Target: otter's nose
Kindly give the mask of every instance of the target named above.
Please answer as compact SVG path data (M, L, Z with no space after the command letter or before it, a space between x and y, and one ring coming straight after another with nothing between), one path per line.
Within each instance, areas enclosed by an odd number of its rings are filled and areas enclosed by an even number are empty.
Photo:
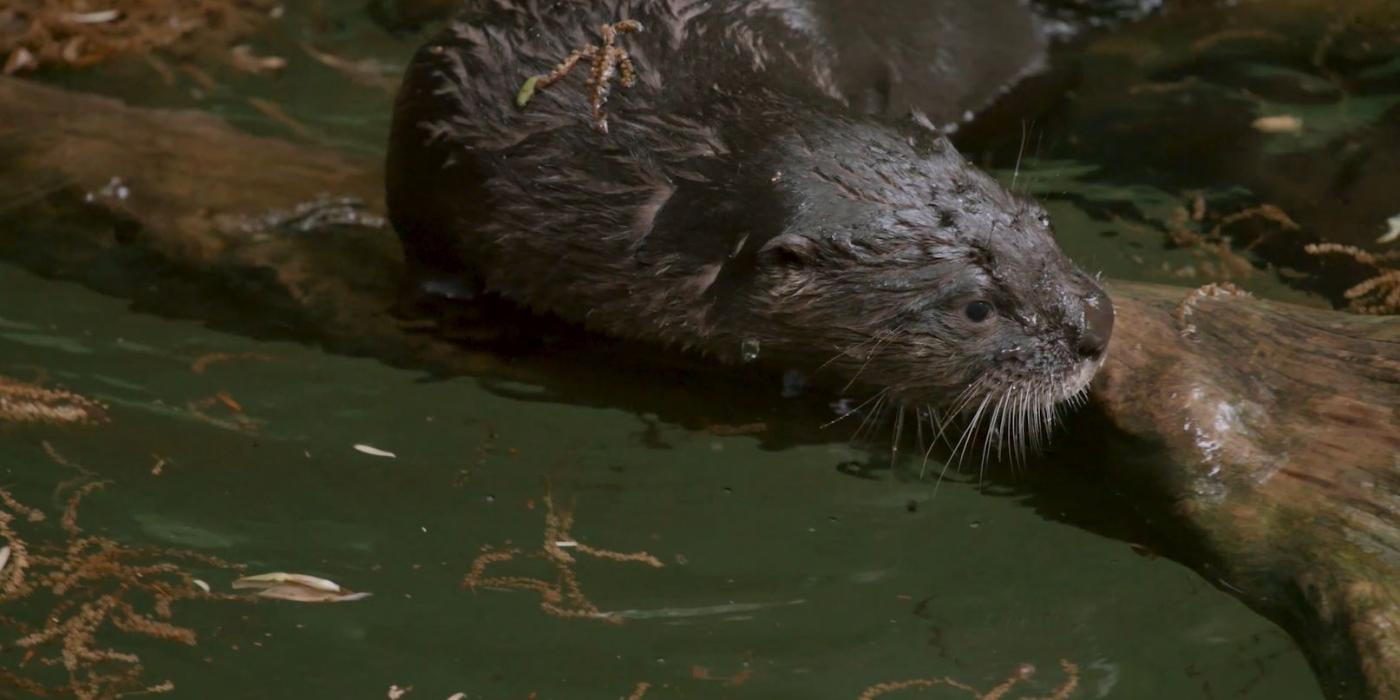
M1086 297L1083 303L1084 315L1084 324L1077 343L1077 350L1081 357L1090 358L1098 357L1106 350L1114 324L1114 312L1111 301L1105 293L1099 291Z

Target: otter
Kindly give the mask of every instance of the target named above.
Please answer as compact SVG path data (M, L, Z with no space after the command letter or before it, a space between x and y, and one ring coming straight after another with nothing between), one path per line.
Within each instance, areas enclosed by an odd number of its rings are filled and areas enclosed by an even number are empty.
M940 130L918 111L895 117L883 109L859 109L839 53L822 33L821 8L803 0L618 0L599 2L469 1L454 21L415 54L397 96L387 159L387 206L413 276L420 288L449 299L490 294L608 335L673 346L735 363L762 359L785 366L824 371L877 389L882 398L942 416L968 416L1014 445L1036 444L1046 436L1060 404L1079 398L1104 359L1115 317L1104 290L1057 248L1045 210L969 164Z

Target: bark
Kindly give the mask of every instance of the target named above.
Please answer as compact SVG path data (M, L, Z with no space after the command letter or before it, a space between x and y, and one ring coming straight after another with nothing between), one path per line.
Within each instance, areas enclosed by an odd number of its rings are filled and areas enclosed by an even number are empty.
M1142 479L1175 516L1170 522L1191 563L1207 577L1284 626L1300 640L1331 697L1400 698L1400 430L1400 319L1346 314L1264 301L1212 285L1196 290L1122 283L1110 287L1119 316L1108 361L1093 385L1098 408L1122 436L1136 441L1135 455L1115 460L1124 477Z
M1170 537L1183 545L1174 554L1293 632L1315 665L1330 697L1400 698L1400 518L1400 322L1267 302L1214 287L1194 291L1120 282L1109 287L1119 314L1108 362L1095 383L1095 402L1112 435L1065 436L1102 451L1118 481L1135 484L1141 497L1170 509ZM335 351L454 373L505 373L520 379L520 368L500 366L499 354L465 349L459 341L475 333L495 334L506 323L447 323L433 310L417 319L397 304L402 263L395 238L383 221L378 167L334 152L241 134L206 114L145 110L10 79L0 79L0 220L0 258L48 275L77 281L161 311L198 317L243 332L314 339ZM598 362L631 363L637 356L599 351ZM577 357L564 357L558 374L577 375ZM697 391L692 381L678 395Z

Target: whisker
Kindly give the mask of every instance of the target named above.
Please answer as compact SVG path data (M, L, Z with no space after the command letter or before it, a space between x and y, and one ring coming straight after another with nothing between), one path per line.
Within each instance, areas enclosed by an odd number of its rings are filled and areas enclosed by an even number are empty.
M875 394L865 401L828 422L820 426L820 429L825 429L857 413L867 405L883 396L889 389L887 388Z
M898 457L905 413L905 406L902 402L898 408L896 415L893 433L893 439L891 447L890 464L891 469L894 469Z
M850 443L859 443L867 430L878 424L885 408L885 404L888 394L888 388L880 393L870 413L867 414L850 439Z
M1013 175L1013 179L1010 188L1011 192L1015 193L1016 184L1018 179L1021 166L1022 158L1025 152L1027 137L1027 122L1023 119L1021 123L1021 139Z
M881 333L879 338L867 354L864 361L842 390L843 392L849 390L854 385L878 351L881 345L888 340L903 332L903 326L899 326L886 332Z

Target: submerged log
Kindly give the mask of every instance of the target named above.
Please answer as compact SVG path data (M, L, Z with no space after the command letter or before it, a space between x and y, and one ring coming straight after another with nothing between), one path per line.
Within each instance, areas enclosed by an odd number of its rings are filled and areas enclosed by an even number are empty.
M1082 421L1059 441L1091 448L1116 481L1170 513L1166 527L1173 555L1292 632L1315 666L1329 697L1400 698L1400 322L1266 302L1223 288L1184 289L1119 282L1110 286L1119 316L1108 359L1094 386L1095 409L1110 428L1109 440ZM520 376L522 369L501 367L496 353L463 348L462 325L410 319L395 311L402 262L394 235L383 223L378 167L337 153L239 133L208 114L135 109L114 101L0 78L0 259L50 276L82 283L162 312L197 317L240 332L311 339L330 349L443 372ZM545 363L533 363L542 383L558 382ZM650 398L657 413L673 397ZM558 365L577 367L572 356Z

